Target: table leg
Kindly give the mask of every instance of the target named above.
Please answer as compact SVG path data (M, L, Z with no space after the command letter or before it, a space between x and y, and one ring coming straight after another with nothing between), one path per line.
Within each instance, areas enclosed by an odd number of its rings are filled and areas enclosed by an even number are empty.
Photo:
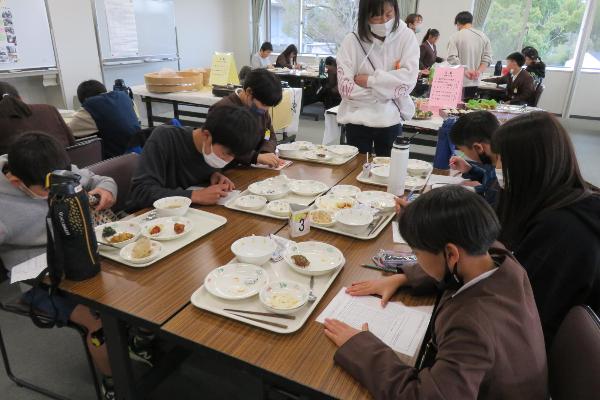
M148 127L152 128L153 127L154 127L153 117L152 108L152 101L149 97L144 97L143 100L146 105L147 118L148 122Z
M179 112L178 104L177 102L173 102L173 110L174 118L178 120L179 120L180 117Z
M105 312L101 312L101 315L109 359L112 371L116 395L116 398L120 400L134 400L138 398L129 356L128 345L128 329L126 324L110 313Z

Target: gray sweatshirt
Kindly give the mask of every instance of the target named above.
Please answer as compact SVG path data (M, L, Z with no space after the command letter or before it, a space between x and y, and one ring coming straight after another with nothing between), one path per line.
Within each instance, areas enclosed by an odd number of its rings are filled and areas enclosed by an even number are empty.
M33 199L10 183L4 173L0 173L0 256L6 269L11 270L15 265L46 252L46 233L45 218L48 212L47 200ZM81 176L81 183L85 190L89 191L95 188L100 188L110 191L116 199L117 193L117 185L112 178L96 175L86 169L79 169L73 165L72 171ZM0 158L0 171L2 171L7 163L7 156L3 154Z
M492 49L490 41L486 35L482 32L473 28L466 28L455 33L450 37L447 49L447 60L450 65L463 66L469 70L476 70L483 63L489 66L492 62ZM463 82L464 87L479 86L479 80L469 80L465 76Z

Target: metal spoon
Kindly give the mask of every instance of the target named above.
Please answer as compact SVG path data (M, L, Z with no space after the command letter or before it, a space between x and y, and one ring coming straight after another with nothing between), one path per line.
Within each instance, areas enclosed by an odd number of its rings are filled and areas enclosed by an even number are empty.
M155 210L151 210L144 219L144 221L149 221L153 220L157 218L157 211Z
M309 287L310 289L308 296L308 302L311 303L315 302L317 299L317 297L313 294L314 280L314 276L311 276L310 281Z

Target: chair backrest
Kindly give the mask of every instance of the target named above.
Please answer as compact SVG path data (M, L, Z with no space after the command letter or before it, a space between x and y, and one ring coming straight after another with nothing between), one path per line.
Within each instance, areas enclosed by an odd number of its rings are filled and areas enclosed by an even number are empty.
M110 177L114 179L118 187L117 202L112 209L115 212L124 211L129 197L131 186L131 180L139 161L139 155L135 153L130 153L102 161L88 167L88 169L96 174Z
M545 86L544 84L540 82L537 87L534 96L534 104L532 104L533 107L537 107L538 104L543 92L545 88Z
M270 114L272 119L272 124L275 132L279 132L284 130L291 125L293 117L292 108L293 90L288 89L284 89L282 99L280 103L276 106L269 109Z
M94 137L87 140L82 140L73 145L66 148L67 153L70 157L71 163L81 168L83 168L102 161L102 138Z
M548 357L549 365L549 371L550 393L553 400L580 399L597 399L600 393L600 319L588 306L577 306L571 309L561 324L552 344Z

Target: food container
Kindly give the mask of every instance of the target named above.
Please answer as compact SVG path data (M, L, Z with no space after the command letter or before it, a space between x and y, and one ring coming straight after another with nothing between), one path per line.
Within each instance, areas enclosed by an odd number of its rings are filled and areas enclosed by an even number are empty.
M256 265L262 265L269 261L269 260L277 248L277 244L272 239L261 236L249 236L236 240L231 246L231 250L240 262Z
M189 208L192 202L190 198L181 196L173 196L164 198L158 200L153 203L154 208L158 210L158 212L162 217L177 216L181 216L185 215Z

